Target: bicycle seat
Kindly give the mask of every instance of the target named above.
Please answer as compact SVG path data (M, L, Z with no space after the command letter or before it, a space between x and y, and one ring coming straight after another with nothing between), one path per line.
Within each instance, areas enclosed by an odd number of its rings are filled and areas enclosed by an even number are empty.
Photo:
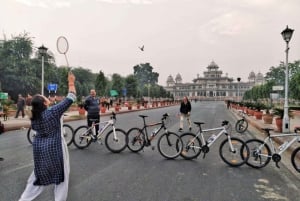
M300 132L300 126L296 126L294 127L294 131L296 134L299 130Z
M139 115L139 117L140 117L144 118L149 116L145 115Z
M99 121L99 119L88 119L93 122Z
M202 124L206 124L203 122L194 122L194 124L197 124L195 125L200 126Z
M167 114L166 112L164 115L163 113L163 118L165 118L169 116L168 112Z
M222 126L228 125L229 123L229 121L225 120L223 121L222 122Z
M272 128L262 128L262 130L263 130L268 133L269 133L269 131L275 130Z

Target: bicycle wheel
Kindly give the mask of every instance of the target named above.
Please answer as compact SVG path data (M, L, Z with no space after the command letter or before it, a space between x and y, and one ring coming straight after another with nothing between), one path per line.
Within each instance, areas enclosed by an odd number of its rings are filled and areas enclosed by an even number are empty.
M128 143L128 138L126 133L124 130L116 128L114 134L113 130L109 131L106 136L105 139L105 144L108 149L109 150L114 153L118 153L124 150L126 147Z
M179 136L175 133L171 132L166 133L162 134L158 140L158 145L157 143L159 153L164 157L168 159L173 159L179 156L182 151L183 147L183 143Z
M83 149L87 147L91 144L92 140L91 133L91 128L90 130L88 126L79 126L74 132L73 138L73 142L76 147L80 149Z
M34 138L36 134L36 131L32 130L34 129L29 128L27 132L27 138L30 144L32 144Z
M190 160L195 158L198 157L201 152L201 150L202 144L200 140L195 134L191 133L185 133L181 135L180 138L182 141L183 145L183 149L180 154L184 159L186 159Z
M132 151L133 152L138 152L142 150L144 148L145 144L145 134L138 128L131 128L127 133L128 141L127 145L128 149Z
M300 172L300 147L299 147L297 148L293 151L293 152L291 156L291 161L293 166L297 172Z
M248 126L248 124L247 120L243 119L241 119L237 121L235 125L235 130L239 133L243 133L247 130Z
M272 157L271 151L268 145L263 143L263 141L256 139L250 139L245 142L245 144L249 149L250 153L249 158L246 163L249 166L255 168L262 168L266 166L270 161Z
M72 127L70 125L66 124L64 124L63 127L63 135L67 145L70 146L72 143L73 139L73 135L74 131Z
M230 166L234 167L238 167L242 165L246 162L249 157L249 149L245 144L245 142L240 139L236 138L231 138L230 141L226 139L220 144L219 150L219 154L221 158L224 162ZM233 151L232 151L230 146L230 142L232 142L231 143L233 147Z

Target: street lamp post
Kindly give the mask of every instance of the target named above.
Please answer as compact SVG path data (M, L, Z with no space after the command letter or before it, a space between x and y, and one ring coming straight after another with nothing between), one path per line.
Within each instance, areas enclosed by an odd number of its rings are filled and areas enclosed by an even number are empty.
M286 29L281 32L281 34L283 38L286 43L286 51L285 49L286 55L285 72L285 90L284 107L284 114L283 119L282 132L285 133L289 133L290 131L290 125L288 111L288 81L289 77L288 64L288 57L289 45L289 41L291 40L293 33L294 30L289 28L287 25Z
M150 80L148 80L148 102L150 108Z
M43 44L42 46L38 48L39 52L40 55L41 53L42 59L42 78L41 95L44 95L44 56L46 55L48 48L46 48Z
M238 90L237 98L237 102L239 102L239 87L240 89L239 84L241 80L241 78L239 77L237 78L238 84L238 88L237 92Z

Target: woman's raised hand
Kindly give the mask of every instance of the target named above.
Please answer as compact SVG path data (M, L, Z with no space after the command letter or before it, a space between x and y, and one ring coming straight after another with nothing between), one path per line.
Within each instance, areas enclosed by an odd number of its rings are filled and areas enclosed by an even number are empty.
M68 74L68 80L69 92L71 92L76 93L75 84L75 75L70 71Z

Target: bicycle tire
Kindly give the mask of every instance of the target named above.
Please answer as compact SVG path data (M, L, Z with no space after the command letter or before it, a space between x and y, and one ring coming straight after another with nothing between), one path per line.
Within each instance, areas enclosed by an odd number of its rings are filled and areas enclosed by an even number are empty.
M74 130L70 125L66 124L64 124L63 127L63 135L66 142L67 146L70 146L72 144L73 140Z
M183 143L179 136L176 133L170 132L166 133L165 133L160 136L157 143L159 153L164 157L168 159L172 159L176 158L181 154L183 147Z
M66 124L64 124L63 127L63 133L64 131L63 135L67 145L70 146L72 144L74 131L72 127L70 125ZM30 127L27 132L27 138L30 144L32 144L34 136L35 136L36 132Z
M300 147L297 148L292 152L291 159L292 164L296 171L300 173Z
M76 147L80 149L83 149L87 147L91 144L92 140L91 134L90 130L88 126L79 126L74 132L73 138L73 142Z
M184 159L191 160L198 157L200 155L201 151L202 144L201 141L195 134L191 133L183 133L180 137L180 138L182 141L183 145L183 149L180 154Z
M271 151L268 145L263 142L262 140L256 139L250 139L245 142L245 145L249 148L250 154L248 159L246 163L249 166L257 169L265 167L270 161L272 157ZM259 149L257 148L262 147Z
M238 138L234 138L234 137L230 139L232 145L234 149L234 151L231 151L230 145L229 143L229 139L225 139L220 145L219 150L219 154L222 160L227 164L232 167L238 167L246 163L249 157L249 149L245 144L245 142Z
M117 138L118 139L114 139L114 134L113 130L109 131L106 136L105 139L105 144L108 150L114 153L119 153L125 149L128 143L128 139L127 134L124 130L117 128L115 130Z
M31 127L30 127L27 132L27 138L29 143L32 144L34 138L36 134L36 130L35 132L32 128L31 130Z
M141 130L140 128L131 128L127 133L128 141L127 145L128 149L132 151L133 152L137 152L141 151L144 147L146 142L145 141L145 135Z
M248 126L248 121L244 119L241 119L236 122L235 127L236 132L241 133L243 133L247 130Z

